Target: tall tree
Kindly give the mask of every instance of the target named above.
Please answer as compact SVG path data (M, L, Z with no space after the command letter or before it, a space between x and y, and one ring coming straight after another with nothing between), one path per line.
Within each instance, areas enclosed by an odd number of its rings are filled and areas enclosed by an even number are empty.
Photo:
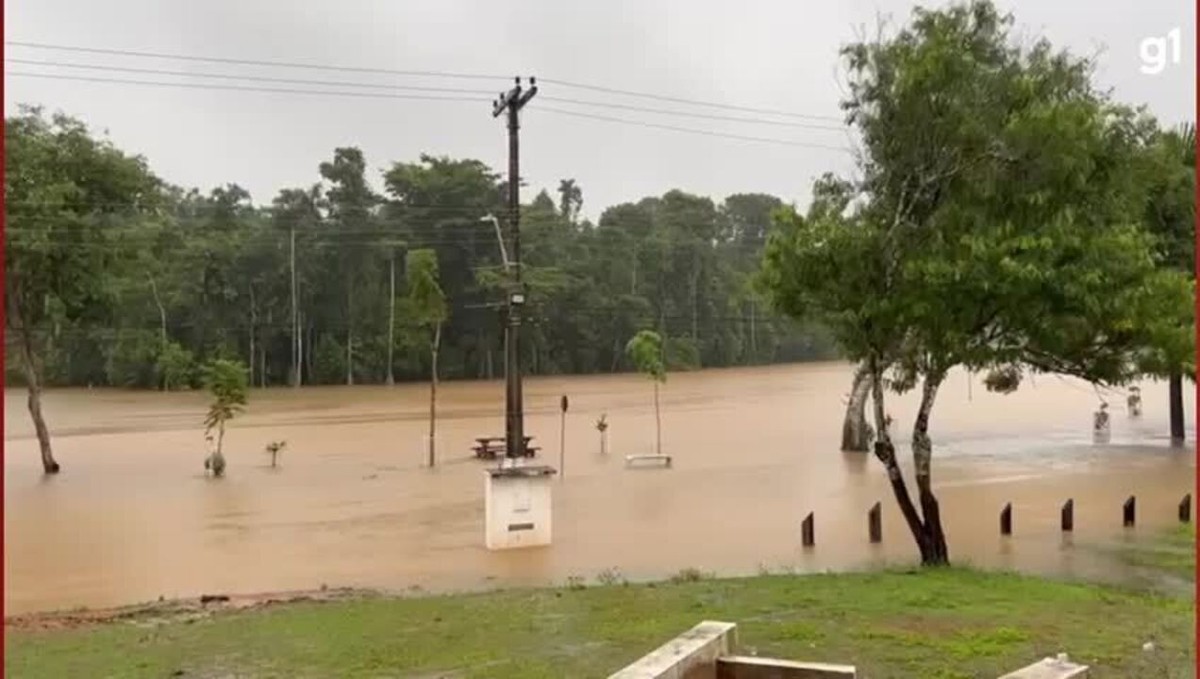
M856 195L863 203L847 216L833 211L778 215L779 230L770 237L764 263L765 284L780 309L799 318L812 313L829 325L847 356L868 366L876 428L875 455L884 465L898 503L925 565L946 564L950 559L932 479L931 416L940 385L952 368L1030 370L1074 375L1093 382L1120 384L1142 371L1144 353L1178 341L1192 291L1188 280L1154 266L1150 238L1138 226L1143 187L1138 180L1138 159L1144 151L1146 124L1091 88L1089 63L1055 51L1044 41L1024 50L1009 39L1011 17L1001 16L989 2L972 2L937 11L919 9L896 36L850 46L845 52L850 72L850 95L844 106L863 138L859 180L852 190L827 181L823 187L843 206ZM894 391L921 390L911 441L918 498L914 503L898 463L885 402L885 370Z
M438 357L441 344L443 326L448 318L449 312L439 280L439 268L436 252L431 249L419 249L408 252L406 266L408 297L408 307L406 317L410 319L416 329L426 335L430 354L430 407L428 463L431 468L435 465L436 410L438 378Z
M568 222L573 224L578 220L583 201L583 196L581 188L574 179L562 179L557 190L560 196L559 211L562 217Z
M366 277L375 270L370 243L376 234L372 231L374 210L379 200L366 181L366 159L357 147L335 149L333 161L320 164L320 174L330 185L325 197L331 225L339 231L340 241L337 245L336 266L342 278L344 307L345 355L346 384L354 384L355 354L355 331L362 304L358 296Z
M662 455L661 436L661 415L659 393L660 384L665 383L667 378L666 367L664 357L664 345L661 337L658 333L648 330L642 330L632 337L626 345L626 350L635 368L652 381L654 389L654 401L656 428L656 454Z
M160 209L161 185L141 158L125 155L106 140L95 138L81 122L63 115L44 116L40 109L23 107L18 115L5 120L5 191L6 227L5 268L6 327L16 335L28 398L28 407L37 434L44 472L52 475L62 468L53 456L50 434L41 408L41 391L44 380L41 331L48 323L105 320L113 304L110 282L119 272L129 250L119 246L121 223L128 229Z
M1158 239L1157 254L1162 265L1177 268L1189 276L1195 276L1195 172L1196 140L1194 124L1187 124L1157 135L1146 170L1150 185L1146 207L1146 223ZM1186 437L1183 397L1183 379L1185 374L1194 376L1193 355L1186 353L1173 358L1164 370L1168 379L1170 435L1173 441L1181 443Z

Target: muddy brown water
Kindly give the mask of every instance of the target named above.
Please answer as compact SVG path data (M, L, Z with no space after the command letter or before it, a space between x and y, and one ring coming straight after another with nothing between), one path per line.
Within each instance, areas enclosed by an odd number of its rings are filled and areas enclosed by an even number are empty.
M676 462L672 470L624 468L624 454L653 452L654 420L651 384L634 375L534 379L526 382L527 432L535 436L544 462L559 466L559 396L569 394L564 475L554 488L554 544L547 548L491 553L483 547L484 464L469 457L474 437L503 433L503 383L445 383L440 390L439 467L424 469L428 386L277 389L253 392L248 412L231 425L226 439L227 479L204 478L203 395L65 389L46 394L45 407L63 474L43 479L23 390L5 393L5 601L7 613L118 605L159 598L339 586L440 590L551 583L616 568L629 579L663 577L689 567L733 576L769 569L840 570L911 560L915 554L878 462L839 451L841 416L853 371L841 363L675 373L662 391L663 446ZM1133 540L1174 523L1177 503L1195 485L1195 448L1168 445L1165 384L1144 384L1145 415L1138 421L1125 416L1123 396L1111 394L1112 444L1093 445L1089 425L1098 398L1089 385L1045 375L1012 396L993 395L960 372L943 388L934 415L935 477L953 557L960 562L1050 574L1121 578L1126 567L1087 547ZM890 406L902 441L908 435L916 397L892 397ZM884 543L869 545L865 512L878 499L884 503ZM1076 532L1065 539L1057 527L1059 507L1069 497L1076 501ZM802 550L798 524L809 511L815 512L817 548ZM1138 497L1138 527L1121 528L1121 503L1131 494ZM1014 537L998 536L998 512L1006 501L1014 504ZM603 411L609 420L609 455L601 455L594 421ZM270 469L266 443L287 440L279 469Z

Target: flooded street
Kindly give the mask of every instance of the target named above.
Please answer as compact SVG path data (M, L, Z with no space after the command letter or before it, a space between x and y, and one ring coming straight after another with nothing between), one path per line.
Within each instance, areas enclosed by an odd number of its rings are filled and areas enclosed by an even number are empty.
M475 436L503 435L503 383L447 383L439 388L439 467L424 469L428 386L277 389L252 393L248 413L235 421L226 435L227 479L203 477L205 395L69 390L47 393L45 407L63 474L43 479L23 390L6 391L5 438L7 613L84 606L97 607L204 593L268 591L328 586L446 589L557 582L618 567L627 578L662 577L689 567L726 574L750 574L764 567L810 571L853 568L913 558L915 552L877 460L839 452L843 399L853 376L849 365L830 363L672 374L662 393L663 451L674 456L674 469L625 469L623 455L654 452L652 385L638 375L544 378L526 381L527 425L544 463L559 466L559 396L570 396L564 477L555 487L552 547L495 554L483 548L484 463L469 457ZM1166 384L1144 383L1145 417L1127 418L1122 395L1111 395L1112 445L1093 446L1089 429L1098 398L1087 384L1043 375L1011 396L994 395L959 372L943 388L933 415L934 473L954 561L1037 572L1121 578L1120 566L1086 548L1147 534L1175 522L1176 504L1194 486L1194 448L1168 446ZM890 397L899 441L907 440L918 396ZM884 505L884 543L868 544L865 512L877 500ZM1068 497L1076 501L1075 535L1065 540L1058 529L1058 509ZM809 511L815 512L817 547L801 550L799 523ZM1001 539L997 514L1006 501L1014 505L1014 537ZM1137 495L1138 528L1121 529L1121 502ZM594 422L602 412L609 416L609 455L601 455ZM286 439L279 469L271 469L264 445ZM1190 432L1194 405L1189 385L1186 404Z

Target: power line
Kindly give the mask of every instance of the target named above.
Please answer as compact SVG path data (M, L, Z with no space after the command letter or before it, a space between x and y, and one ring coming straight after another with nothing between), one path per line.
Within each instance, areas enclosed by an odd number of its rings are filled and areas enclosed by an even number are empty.
M6 45L23 48L118 56L266 67L304 69L334 72L369 73L410 77L438 77L464 79L511 81L509 76L459 73L439 71L407 70L276 61L214 57L155 52L98 48L20 41L5 41ZM844 120L840 117L802 113L778 109L745 106L647 93L550 78L539 78L541 83L558 85L564 87L711 108L844 124Z
M165 87L176 87L192 89L239 91L250 92L352 97L363 98L469 102L480 103L480 99L476 98L447 96L443 97L427 95L383 94L290 89L194 83L171 83L122 79L6 71L5 76L41 78L90 82Z
M618 118L548 107L541 107L536 110L562 115L592 119L620 124L658 129L746 141L837 151L849 153L850 148L780 139L732 134L689 128Z
M822 120L843 123L842 119L838 117L799 113L785 110L750 107L646 93L548 78L540 78L541 83L558 85L564 87L582 89L600 92L699 106L746 112L816 120Z
M460 79L491 80L510 80L509 76L459 73L440 71L406 70L381 68L342 66L293 62L211 57L140 51L96 48L18 41L6 41L5 45L35 49L121 56L254 66L292 68L338 72L369 73L413 77L436 77Z
M618 109L667 115L671 115L712 120L808 129L845 132L845 126L839 126L809 123L801 123L753 118L739 117L677 111L606 102L590 101L549 96L545 96L544 100L553 102Z
M127 67L18 59L10 59L5 62L16 64L145 74L204 78L287 84L293 84L390 90L395 91L419 91L482 95L489 97L495 96L490 90L425 86L393 85L370 83L266 77L260 76L210 73Z

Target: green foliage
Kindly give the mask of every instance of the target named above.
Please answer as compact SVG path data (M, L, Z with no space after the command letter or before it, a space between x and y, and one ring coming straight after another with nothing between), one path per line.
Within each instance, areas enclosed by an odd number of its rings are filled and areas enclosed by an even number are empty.
M247 368L239 362L220 359L211 362L204 367L203 374L204 387L210 394L212 398L205 420L206 434L211 433L213 429L218 429L223 437L225 424L239 414L244 411L248 399ZM218 454L220 451L220 439L218 439Z
M346 371L346 355L345 346L335 337L331 334L322 334L313 353L313 377L317 382L326 384L335 383L344 378Z
M111 347L106 365L106 377L109 384L121 387L137 387L146 388L156 386L156 367L159 351L159 340L154 332L147 330L120 333Z
M408 318L414 324L427 328L432 328L445 322L448 317L448 309L444 294L439 283L439 270L436 250L428 249L419 249L408 252L406 262L406 270L408 293Z
M690 338L684 337L672 337L667 339L663 349L665 366L666 370L677 370L681 371L692 370L700 368L700 349L696 342Z
M193 366L224 357L246 361L253 384L287 384L298 339L292 327L292 241L302 383L382 382L387 378L391 261L396 260L395 378L422 380L430 367L425 325L411 313L407 254L414 249L434 252L444 311L439 372L450 378L491 378L503 371L503 318L483 306L503 299L507 284L493 227L479 218L495 213L512 248L499 176L479 160L423 156L416 162L390 163L380 196L367 183L367 156L355 147L338 148L313 171L319 183L284 189L272 200L256 203L245 189L232 183L204 191L162 185L143 163L88 135L77 122L25 113L9 119L8 286L30 326L50 385L118 385L177 388L200 381L175 348L190 352ZM730 195L723 203L677 190L605 209L595 224L581 215L583 188L567 178L554 194L532 193L522 211L523 276L528 299L523 321L523 363L531 374L614 372L628 367L623 345L639 328L652 327L668 338L667 359L676 367L740 365L829 357L835 348L819 327L795 324L768 309L761 296L748 289L778 198L759 194Z
M658 333L648 330L641 330L629 340L626 346L626 351L637 371L657 382L666 382L666 367L664 361L664 355L662 338Z
M158 377L164 389L169 390L190 387L195 377L196 368L194 354L176 342L169 342L161 350L157 357L156 366Z
M1154 124L1113 103L1089 84L1091 63L1052 50L1044 41L1024 50L1015 46L1008 33L1011 22L987 2L970 2L939 11L915 10L911 24L890 39L853 45L845 50L852 83L845 109L864 137L863 181L855 186L828 177L818 184L809 214L781 211L764 259L763 286L779 309L795 318L816 317L832 330L850 359L872 358L897 370L895 385L911 387L919 376L937 380L956 364L979 368L1023 363L1036 370L1072 374L1091 381L1119 383L1133 378L1155 359L1183 356L1191 293L1181 276L1155 268L1152 240L1139 225L1144 186L1140 171ZM863 199L853 211L843 212L853 194Z

